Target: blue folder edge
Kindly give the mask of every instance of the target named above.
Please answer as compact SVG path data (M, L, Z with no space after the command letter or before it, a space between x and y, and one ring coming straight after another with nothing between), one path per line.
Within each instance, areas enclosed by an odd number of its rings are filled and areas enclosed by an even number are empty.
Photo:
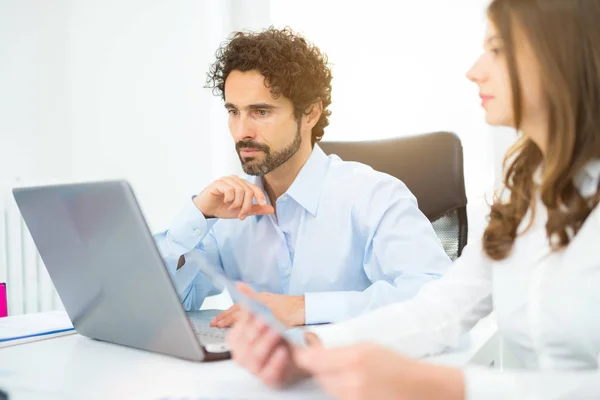
M74 331L76 329L74 328L68 328L64 329L50 331L37 333L29 335L20 336L7 338L0 339L0 343L10 341L25 339L34 337L38 337L43 336L70 331Z

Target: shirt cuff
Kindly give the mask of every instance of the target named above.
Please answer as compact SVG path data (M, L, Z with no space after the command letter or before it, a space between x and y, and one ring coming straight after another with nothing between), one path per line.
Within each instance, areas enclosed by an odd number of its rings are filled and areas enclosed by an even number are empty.
M330 323L345 320L356 314L356 310L360 309L360 305L362 292L318 292L305 294L305 321L306 325L315 324Z
M199 272L199 269L197 265L193 263L187 263L182 267L176 271L175 275L172 280L175 287L182 301L183 301L185 296L189 293L190 287Z
M357 339L354 335L354 333L351 328L347 326L347 323L339 323L330 325L307 327L310 332L312 332L318 337L320 342L323 347L328 348L344 347L356 344L358 343Z
M204 238L219 219L213 218L207 220L193 202L193 200L189 200L184 206L180 212L173 221L169 230L169 234L173 240L182 246L188 251L194 249Z

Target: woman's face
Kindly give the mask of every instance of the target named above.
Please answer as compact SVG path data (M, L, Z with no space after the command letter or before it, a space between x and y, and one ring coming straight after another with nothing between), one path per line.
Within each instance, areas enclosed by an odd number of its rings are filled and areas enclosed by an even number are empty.
M513 109L513 99L511 81L505 51L505 43L492 23L488 21L484 42L484 52L467 73L467 78L478 85L482 104L486 112L486 121L489 125L516 127ZM521 122L518 128L531 138L542 149L547 135L546 132L547 116L542 98L542 84L539 74L538 64L530 47L520 30L515 30L514 34L516 46L515 51L515 57L521 95Z
M510 79L507 66L504 55L504 46L503 41L492 24L488 23L484 40L484 52L467 73L467 78L478 85L482 106L486 112L486 122L491 125L498 126L513 126L512 100Z

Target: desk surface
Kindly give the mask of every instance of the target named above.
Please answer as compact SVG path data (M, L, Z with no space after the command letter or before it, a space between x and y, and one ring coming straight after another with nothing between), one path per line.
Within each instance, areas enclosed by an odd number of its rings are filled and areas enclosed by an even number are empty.
M115 398L142 399L272 399L311 399L326 398L313 381L307 381L293 388L282 391L270 391L256 379L230 361L207 363L197 363L94 340L78 335L70 335L0 349L0 387L8 390L11 400L34 399L111 399ZM469 362L481 347L494 337L494 323L484 320L466 338L458 350L430 359L430 361L457 365L463 365Z

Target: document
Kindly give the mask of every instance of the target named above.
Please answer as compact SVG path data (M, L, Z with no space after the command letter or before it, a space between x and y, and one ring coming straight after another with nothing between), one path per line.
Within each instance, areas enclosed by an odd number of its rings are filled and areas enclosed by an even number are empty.
M41 313L12 316L0 319L0 348L29 342L38 340L42 340L54 337L72 334L76 333L70 320L65 311L53 311Z

